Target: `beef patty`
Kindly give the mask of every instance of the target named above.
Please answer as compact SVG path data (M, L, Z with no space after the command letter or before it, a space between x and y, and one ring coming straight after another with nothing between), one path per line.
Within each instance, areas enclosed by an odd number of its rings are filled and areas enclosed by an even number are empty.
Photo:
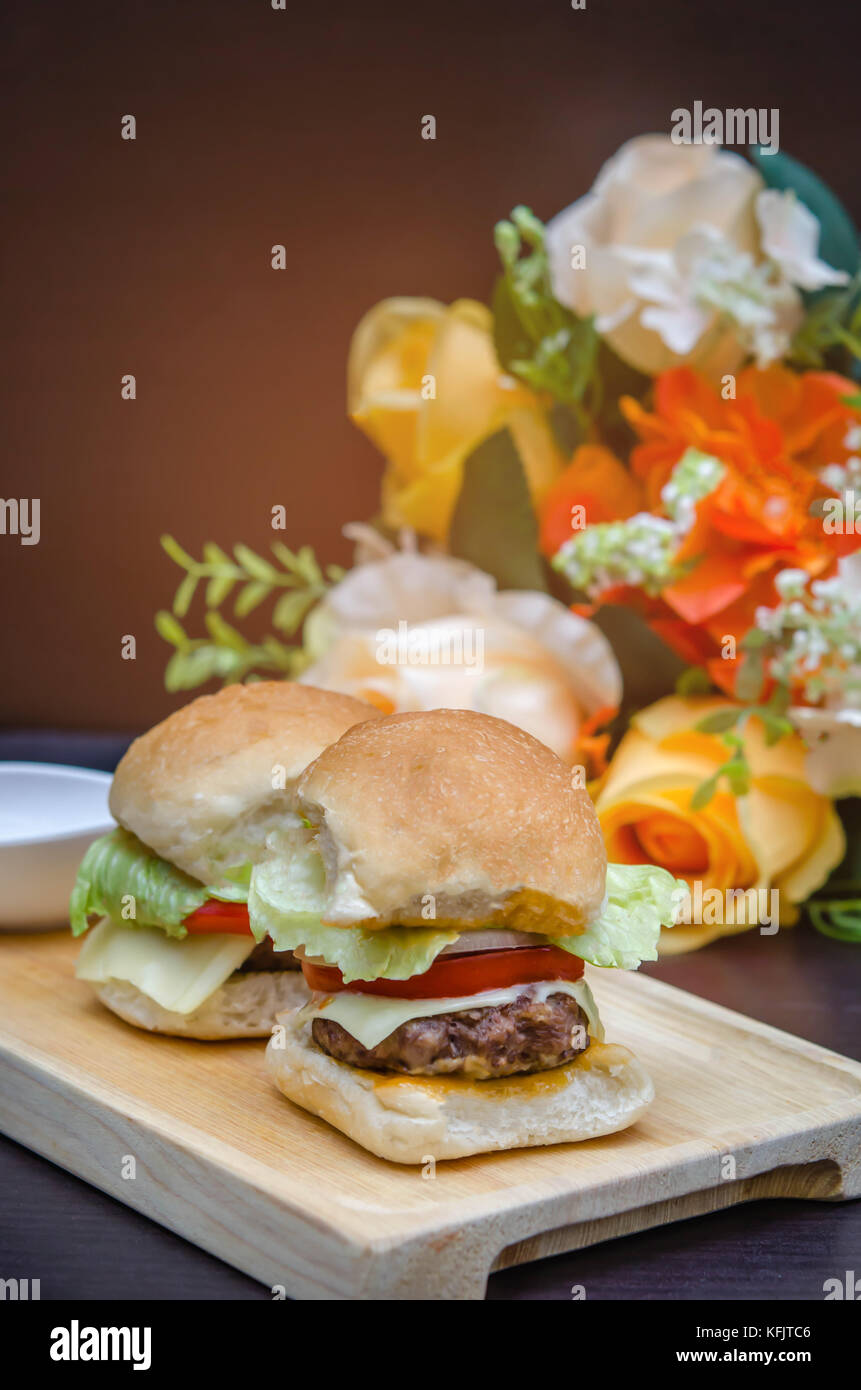
M316 1016L312 1024L312 1036L317 1045L331 1056L356 1067L418 1075L458 1074L477 1080L550 1069L570 1061L589 1047L588 1017L570 995L558 993L540 1001L527 985L512 1003L416 1019L405 1022L373 1049L366 1049L337 1022Z
M237 973L250 972L270 972L301 969L300 963L292 951L276 951L271 938L267 937L256 946L252 952L238 969Z

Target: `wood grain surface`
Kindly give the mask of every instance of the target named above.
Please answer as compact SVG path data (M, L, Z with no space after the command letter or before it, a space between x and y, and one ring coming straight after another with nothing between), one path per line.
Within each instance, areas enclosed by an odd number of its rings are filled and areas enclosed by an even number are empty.
M586 1143L483 1156L439 1165L433 1177L376 1159L322 1122L285 1102L264 1076L260 1043L205 1044L153 1037L131 1029L102 1009L72 974L77 945L61 933L0 939L0 1126L7 1134L261 1281L303 1298L481 1298L490 1271L764 1195L835 1199L861 1194L861 1065L643 976L591 972L609 1039L632 1046L656 1080L657 1100L644 1120L627 1132Z

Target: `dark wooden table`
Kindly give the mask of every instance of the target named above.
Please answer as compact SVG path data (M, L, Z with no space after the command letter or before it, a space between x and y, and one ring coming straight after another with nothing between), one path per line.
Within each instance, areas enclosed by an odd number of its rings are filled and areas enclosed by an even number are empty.
M823 1299L823 1281L861 1270L861 1202L841 1204L765 1200L492 1275L488 1298L569 1300L572 1284L584 1285L588 1299ZM267 1299L267 1289L13 1142L0 1138L0 1277L40 1278L42 1298L206 1299ZM771 937L750 933L718 942L701 951L646 967L649 974L851 1057L861 1059L861 949L823 938L804 924ZM111 768L128 742L122 735L25 734L0 732L0 757L60 761Z

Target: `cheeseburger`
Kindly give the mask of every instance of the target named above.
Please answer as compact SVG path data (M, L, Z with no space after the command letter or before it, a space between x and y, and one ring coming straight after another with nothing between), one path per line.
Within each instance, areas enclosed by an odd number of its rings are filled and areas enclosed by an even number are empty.
M607 1044L583 964L634 970L644 958L654 958L661 923L671 924L676 885L672 875L650 866L609 866L591 798L549 748L507 722L468 710L400 714L355 725L317 758L296 782L293 821L271 837L266 854L252 871L248 909L255 934L299 955L311 998L282 1014L267 1050L267 1066L280 1091L383 1158L408 1163L460 1157L478 1152L585 1139L623 1129L641 1116L654 1096L651 1081L628 1048Z
M204 1039L268 1036L278 1011L308 996L293 953L251 935L246 904L251 867L261 854L268 831L281 818L300 772L327 746L360 720L379 717L376 710L350 697L287 682L260 682L196 699L135 741L119 764L110 791L110 807L119 827L93 844L82 862L69 906L73 934L88 932L77 965L77 976L93 984L101 1001L125 1020L147 1030Z

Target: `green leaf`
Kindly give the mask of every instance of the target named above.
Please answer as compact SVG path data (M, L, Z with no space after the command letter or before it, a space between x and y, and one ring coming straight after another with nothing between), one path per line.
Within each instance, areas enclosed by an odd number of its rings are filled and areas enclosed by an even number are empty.
M695 789L690 802L690 809L696 811L703 809L711 800L717 791L718 779L717 773L704 781Z
M545 240L545 226L529 207L521 204L516 206L513 210L511 216L512 221L528 246L533 250L543 252Z
M824 935L842 941L861 944L861 898L842 900L818 900L809 903L807 908L810 919L815 929Z
M203 555L206 562L211 565L216 566L222 566L232 573L236 569L229 556L214 542L206 542L203 547Z
M493 327L494 344L499 365L506 371L510 370L512 361L528 357L531 350L531 341L522 324L515 306L507 277L502 275L497 278L492 297Z
M712 690L712 682L707 672L702 667L692 666L683 670L676 681L675 690L678 695L686 697L692 695L708 693Z
M206 627L215 642L238 653L245 654L248 649L248 644L239 632L234 628L216 611L210 611L205 616Z
M309 587L319 586L322 582L323 577L312 547L304 544L296 554L296 571L305 581Z
M286 856L274 856L253 868L249 896L249 915L253 932L259 941L268 933L279 951L306 945L310 953L338 966L346 982L362 979L403 979L425 972L442 949L456 939L456 930L435 930L397 926L381 929L345 928L324 924L320 918L325 906L325 873L322 859L312 846L305 846Z
M684 668L684 662L652 630L640 615L620 605L605 604L598 611L592 620L607 638L613 649L622 672L624 692L622 714L629 716L636 711L673 692Z
M598 348L598 370L609 406L615 404L623 395L642 400L652 388L652 378L626 362L613 350L605 339L600 338Z
M686 895L686 885L665 870L652 865L630 865L609 863L607 867L605 903L597 918L593 919L579 936L555 939L559 946L597 966L636 970L642 961L657 959L657 945L662 925L672 926L679 901L679 894Z
M725 764L723 770L733 795L737 797L743 797L748 795L750 788L750 769L745 758L735 758Z
M777 684L774 689L768 701L766 708L771 712L779 716L783 716L789 708L792 701L791 692L785 685Z
M161 610L155 614L154 622L155 628L162 638L180 650L188 649L190 642L181 625L176 619L173 614L165 610Z
M274 625L280 630L292 635L302 623L309 609L316 601L316 595L307 591L295 590L282 595L275 607L272 619Z
M193 688L222 673L219 669L219 653L216 647L208 645L186 651L176 651L169 661L165 673L166 688L171 692Z
M764 154L761 147L755 146L750 148L750 155L768 187L782 191L792 190L817 218L821 227L818 254L828 265L854 275L861 265L858 233L849 214L841 202L822 180L808 168L785 153Z
M166 552L186 571L174 600L176 613L183 616L189 609L198 585L205 580L206 625L210 638L190 638L172 614L157 613L154 624L161 637L175 648L164 677L169 690L189 689L217 675L227 682L258 678L258 670L297 675L308 665L310 658L301 645L286 647L272 635L256 645L222 618L219 609L236 585L244 580L234 603L234 611L240 619L271 597L277 597L274 619L283 630L294 631L304 620L310 608L345 573L338 566L328 566L324 575L311 546L304 545L295 553L280 542L273 542L271 550L284 568L279 568L243 544L235 545L235 561L215 542L204 542L201 562L188 555L169 535L161 539Z
M238 544L233 548L236 558L250 576L255 579L270 584L277 578L277 572L268 561L258 556L248 547L242 544Z
M193 574L188 574L181 582L176 592L173 603L173 611L179 617L184 617L188 612L197 587L197 577Z
M569 340L566 352L570 368L571 384L574 400L581 401L594 374L599 337L595 328L593 317L575 319L569 330Z
M271 634L264 637L261 645L263 650L272 663L286 671L291 670L294 666L300 649L296 647L288 647Z
M267 598L271 590L271 586L265 582L250 582L242 588L234 604L234 613L236 617L245 617L257 607L263 600Z
M623 397L630 397L643 402L652 387L652 379L621 360L603 338L598 338L592 381L586 403L601 442L623 459L628 457L633 446L637 441L635 433L622 412L620 403Z
M160 538L160 542L163 548L170 558L174 560L180 567L188 570L194 568L196 563L181 547L172 536L166 534Z
M509 431L505 428L482 442L465 461L462 488L455 507L450 529L449 547L452 554L469 561L493 576L501 589L546 590L547 586L538 548L538 529L521 460Z
M80 936L87 930L88 920L92 915L107 915L120 924L132 929L137 926L157 926L173 937L182 939L187 933L183 920L205 901L210 891L205 885L156 855L128 831L118 828L92 843L82 860L70 901L70 919L73 935ZM134 899L135 917L127 922L123 915L127 902L127 894Z
M592 380L598 339L591 319L581 320L554 297L542 223L528 208L518 207L512 212L511 221L497 224L494 237L504 268L503 279L495 286L493 300L495 348L502 366L528 383L535 391L547 394L577 410Z
M695 725L696 730L706 733L722 733L734 727L738 721L740 710L732 708L714 712L705 717Z
M780 739L793 733L794 728L790 720L782 716L771 714L766 707L757 711L764 727L766 746L774 746Z
M579 445L585 441L585 435L583 425L573 410L559 402L555 402L551 407L548 413L548 419L556 442L563 455L567 458L571 458Z
M762 691L765 679L765 665L763 653L759 650L751 650L746 653L736 675L735 692L739 700L746 702L753 702L758 699Z
M216 608L220 606L229 595L237 581L229 575L215 577L209 580L205 592L205 599L207 607Z
M285 569L291 573L295 573L296 567L296 557L292 551L281 541L273 541L271 548L276 557Z

